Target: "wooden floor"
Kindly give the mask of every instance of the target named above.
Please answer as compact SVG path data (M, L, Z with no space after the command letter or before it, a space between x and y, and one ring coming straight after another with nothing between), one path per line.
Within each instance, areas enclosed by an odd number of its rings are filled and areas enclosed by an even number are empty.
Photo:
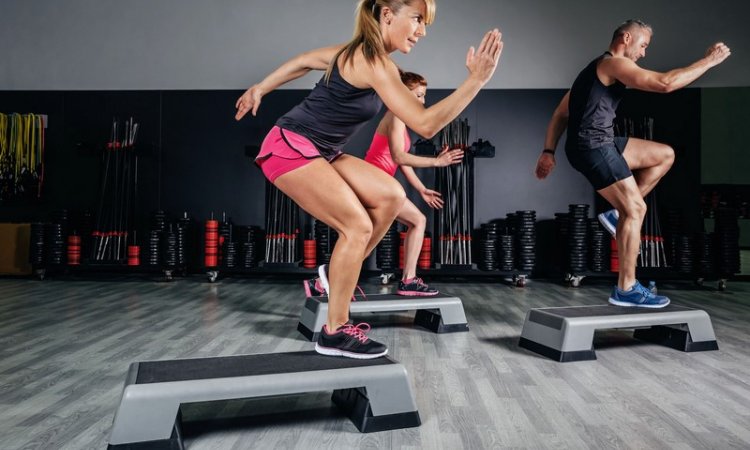
M369 448L373 449L592 448L704 448L709 449L750 448L750 284L730 281L728 292L694 288L687 283L660 287L676 304L704 308L711 315L720 348L719 352L685 353L632 340L630 331L613 330L596 335L597 361L560 364L516 347L526 310L533 307L600 304L607 300L609 286L586 283L576 290L554 282L533 281L524 289L486 282L440 283L439 287L463 299L471 332L439 335L411 326L413 313L362 317L374 325L372 336L389 344L390 354L407 367L423 423L419 428L361 435L349 420L332 407L328 392L258 401L239 401L189 406L184 413L189 420L244 416L223 428L207 427L185 440L189 449ZM202 277L165 283L143 280L97 281L0 279L0 449L104 449L127 368L132 361L308 350L313 347L295 331L303 299L300 281L235 279L209 284ZM377 293L383 287L371 283L366 290ZM260 416L258 410L274 412Z

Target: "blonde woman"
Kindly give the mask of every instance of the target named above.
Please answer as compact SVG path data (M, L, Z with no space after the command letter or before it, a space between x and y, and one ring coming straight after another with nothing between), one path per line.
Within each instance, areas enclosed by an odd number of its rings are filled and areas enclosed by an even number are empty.
M329 313L315 348L320 354L366 359L380 357L387 353L387 346L366 337L370 325L349 323L349 307L363 261L383 236L403 205L406 195L398 182L380 170L358 158L343 153L342 149L360 127L377 114L383 104L418 134L430 138L451 121L465 108L492 76L497 66L502 49L501 33L497 30L488 31L475 52L473 46L467 54L466 63L469 75L453 94L429 108L425 108L400 81L398 68L389 55L396 50L407 54L426 33L426 25L432 22L435 14L435 0L360 0L357 7L354 36L347 44L314 50L301 54L282 65L259 83L249 88L236 102L238 121L250 111L255 116L264 94L313 70L326 70L325 74L305 100L279 119L266 137L256 160L266 177L307 212L337 230L339 237L331 257L330 267L319 267L320 287L328 293Z

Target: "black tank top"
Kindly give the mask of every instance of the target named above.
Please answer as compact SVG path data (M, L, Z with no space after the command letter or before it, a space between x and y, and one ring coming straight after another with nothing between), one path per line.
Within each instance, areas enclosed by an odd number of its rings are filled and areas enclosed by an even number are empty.
M601 56L595 59L578 75L571 89L569 99L569 115L566 145L566 149L573 150L580 148L596 148L613 142L614 136L613 121L616 115L616 110L627 87L619 81L609 86L603 85L599 79L596 72L598 64L610 52L606 52Z
M280 128L287 129L308 138L326 159L330 159L342 151L349 140L364 124L378 113L383 104L374 89L360 89L353 86L343 79L339 73L338 64L334 64L329 81L325 82L325 76L319 81L309 95L299 104L275 122Z

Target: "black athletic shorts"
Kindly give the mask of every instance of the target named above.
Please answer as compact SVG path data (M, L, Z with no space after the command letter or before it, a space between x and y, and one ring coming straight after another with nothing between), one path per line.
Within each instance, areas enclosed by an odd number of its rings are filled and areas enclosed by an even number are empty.
M583 147L566 148L566 153L568 160L573 168L582 173L590 182L597 191L607 187L618 181L632 176L632 173L627 164L622 154L628 141L628 137L615 137L613 143L604 145L600 147L591 149Z

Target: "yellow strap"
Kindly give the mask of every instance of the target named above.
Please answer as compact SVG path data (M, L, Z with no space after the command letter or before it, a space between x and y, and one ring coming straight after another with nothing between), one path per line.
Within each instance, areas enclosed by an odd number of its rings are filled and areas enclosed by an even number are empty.
M20 172L20 153L22 150L23 143L21 117L18 113L13 113L11 123L12 129L11 136L11 153L14 160L15 177L17 181Z
M27 162L29 171L33 172L34 164L33 165L34 158L36 137L35 122L34 115L30 113L27 117L29 133L28 131L27 154Z
M30 139L29 128L29 124L28 115L22 115L23 133L22 161L22 168L24 167L28 168L28 147Z
M35 115L35 132L36 144L33 151L34 161L33 166L36 171L37 165L42 164L41 148L43 144L43 120L41 115Z
M27 140L26 120L24 115L20 115L20 143L18 156L19 164L19 170L25 167L26 144Z
M0 113L0 163L5 159L6 153L8 149L8 140L7 129L8 119L6 114Z
M21 171L25 166L30 172L34 172L39 164L43 164L42 158L44 127L42 115L28 114L22 115L14 112L10 116L0 113L0 164L10 164L15 173L16 181L20 177ZM7 133L10 127L10 134Z

